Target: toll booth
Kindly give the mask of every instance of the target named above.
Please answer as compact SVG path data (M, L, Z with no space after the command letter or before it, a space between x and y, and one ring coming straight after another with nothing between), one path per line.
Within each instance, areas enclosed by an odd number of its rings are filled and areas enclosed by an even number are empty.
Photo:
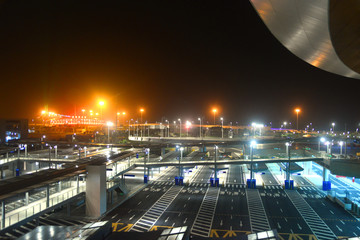
M148 176L146 175L144 175L144 182L145 184L148 183Z
M183 186L183 177L181 177L183 176L179 177L179 185L182 186Z
M214 178L211 177L210 179L210 183L211 187L214 187Z
M215 181L215 186L218 187L219 187L219 178L216 178Z
M247 188L254 189L256 189L256 179L247 179Z
M294 189L294 180L285 180L285 187L284 185L285 189L292 190Z
M323 183L322 190L327 191L331 190L331 181L323 181Z

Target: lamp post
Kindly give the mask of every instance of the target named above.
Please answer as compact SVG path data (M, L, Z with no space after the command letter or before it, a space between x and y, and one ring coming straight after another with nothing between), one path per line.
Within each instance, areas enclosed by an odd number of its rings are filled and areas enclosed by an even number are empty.
M321 137L318 144L318 150L320 153L321 143L325 142L325 138Z
M142 107L140 110L141 117L140 126L141 138L142 136L142 129L143 131L142 126L142 114L144 111L144 110Z
M297 115L297 131L298 129L298 117L300 110L298 107L296 110L295 108L295 111Z
M181 155L179 159L179 177L183 176L182 175L182 169L181 164L180 166L183 156L183 152L184 148L182 147L180 147L180 151Z
M100 111L100 119L102 120L103 119L103 115L102 110L105 103L104 101L99 101Z
M181 139L181 126L182 128L181 123L181 119L180 118L178 119L179 123L179 128L180 132L179 136Z
M222 128L221 127L222 135L222 139L223 137L223 117L221 117L220 120L221 120Z
M253 179L253 155L254 149L253 149L256 144L257 144L256 141L251 141L250 146L250 156L251 160L250 169L250 179Z
M286 129L287 122L284 122L283 125L284 125L284 129Z
M200 135L199 135L201 139L202 135L202 123L201 118L198 118L198 121L200 121Z
M288 158L288 164L286 174L286 180L290 180L290 151L289 146L291 146L291 143L287 142L285 143L286 147L286 151Z
M332 126L332 131L334 134L335 128L335 123L333 121Z
M342 155L342 151L343 141L341 141L339 142L340 148L340 155Z
M212 110L214 117L214 126L216 122L215 120L215 116L217 111L217 109L214 109Z
M191 122L190 121L186 121L186 126L187 136L188 138L188 131L191 126Z
M167 123L167 134L169 138L169 121L167 120L164 121Z
M217 151L218 147L216 144L214 147L215 154L214 159L214 172L215 182L217 178Z
M108 143L110 143L110 131L109 130L112 125L113 127L113 123L111 122L107 122L108 132Z

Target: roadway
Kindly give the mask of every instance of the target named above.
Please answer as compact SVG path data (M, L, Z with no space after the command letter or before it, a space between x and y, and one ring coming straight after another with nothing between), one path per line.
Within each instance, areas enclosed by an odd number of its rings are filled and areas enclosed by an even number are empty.
M110 213L104 218L113 222L114 231L133 231L141 229L133 226L141 226L141 221L147 219L149 230L162 229L187 225L192 229L195 234L207 234L213 238L227 238L247 234L254 229L276 228L282 237L291 236L309 240L312 235L325 239L330 236L360 236L360 228L356 218L335 203L326 198L324 193L316 188L300 175L293 175L294 179L297 184L297 190L285 190L278 183L278 176L274 176L271 171L267 170L261 176L265 186L254 190L247 190L244 185L242 167L238 165L231 165L227 171L225 184L219 188L210 187L209 178L213 175L213 171L207 166L200 166L196 169L191 169L194 175L188 177L189 183L182 187L176 186L171 198L163 210L154 218L144 218L145 214L158 208L157 202L161 197L169 194L169 189L173 187L173 181L164 181L162 177L151 183L142 191ZM169 168L159 175L169 176L177 173L176 168ZM306 214L309 212L316 213L316 219ZM215 197L209 197L210 191L215 191ZM257 222L255 218L261 218L264 222ZM324 236L321 229L327 229ZM253 208L254 203L258 204L258 208ZM259 197L251 198L254 194Z

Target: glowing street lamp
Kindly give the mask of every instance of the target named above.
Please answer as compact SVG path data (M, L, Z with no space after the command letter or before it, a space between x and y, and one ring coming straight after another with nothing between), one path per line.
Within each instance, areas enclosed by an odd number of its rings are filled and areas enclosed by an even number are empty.
M100 102L98 103L100 107L100 119L104 118L103 117L102 111L103 107L105 104L105 102L101 100L102 101L98 101Z
M296 108L295 111L297 115L297 131L298 129L298 117L300 111L302 111L298 108Z
M143 131L142 122L142 115L144 111L144 110L142 107L140 110L141 117L140 126L141 138L142 136L142 129Z
M320 144L325 142L327 140L323 137L321 137L318 144L318 150L320 153Z
M186 125L187 135L188 138L188 131L191 126L191 122L190 121L186 121Z
M201 118L198 118L198 121L200 121L200 135L199 135L201 139L202 135L202 123Z
M212 111L214 115L214 126L216 122L215 120L215 116L217 111L218 110L214 108Z
M179 159L179 177L183 176L182 175L182 171L181 162L183 158L183 154L184 148L182 147L181 146L179 150L180 150L181 155Z
M285 130L286 128L287 122L285 122L283 123Z
M340 148L340 155L342 155L342 147L344 143L345 142L341 141L339 142Z
M336 131L335 130L335 123L334 122L330 125L332 125L332 132Z
M254 152L253 148L257 145L256 140L255 142L254 140L250 142L250 156L251 160L250 169L250 179L253 179L253 150Z
M221 120L222 128L221 127L222 135L222 139L223 137L223 117L221 117L220 120Z
M168 120L165 120L165 121L167 124L167 133L169 134L167 134L169 138L170 129L170 125ZM165 135L166 135L166 134L165 133Z
M180 132L179 136L181 139L181 126L182 128L181 123L181 119L179 117L178 122L179 120L179 126Z
M108 121L107 123L108 131L108 143L110 143L110 133L109 128L114 125L112 122Z

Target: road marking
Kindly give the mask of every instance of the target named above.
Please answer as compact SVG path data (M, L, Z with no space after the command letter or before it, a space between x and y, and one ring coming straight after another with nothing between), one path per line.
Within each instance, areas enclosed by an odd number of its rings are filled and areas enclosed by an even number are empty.
M169 219L169 218L168 216L165 220L166 223Z
M331 210L329 210L331 214L333 214L335 213Z
M137 205L139 205L143 202L141 200Z
M270 226L268 220L262 201L258 190L256 189L246 189L246 197L248 205L249 218L250 220L251 232L260 232L270 230Z
M217 203L220 191L220 188L207 188L207 190L204 197L191 229L191 233L195 235L205 237L209 237L213 221ZM204 219L207 219L206 224L204 224Z
M278 229L281 229L281 226L278 221L277 224Z
M341 232L343 232L343 230L339 227L336 225L336 228Z
M329 239L334 239L338 238L336 236L326 224L313 209L304 199L297 191L291 190L285 190L285 192L293 204L300 214L311 230L318 240Z
M243 225L242 221L240 219L240 227L244 226Z
M131 220L136 216L134 214L133 216L128 219Z
M297 225L300 230L302 230L302 228L298 223Z
M150 231L155 224L169 206L182 190L184 188L179 186L173 185L155 202L139 220L131 227L130 231L144 232L149 231Z
M185 224L187 220L187 219L186 217L183 223Z

